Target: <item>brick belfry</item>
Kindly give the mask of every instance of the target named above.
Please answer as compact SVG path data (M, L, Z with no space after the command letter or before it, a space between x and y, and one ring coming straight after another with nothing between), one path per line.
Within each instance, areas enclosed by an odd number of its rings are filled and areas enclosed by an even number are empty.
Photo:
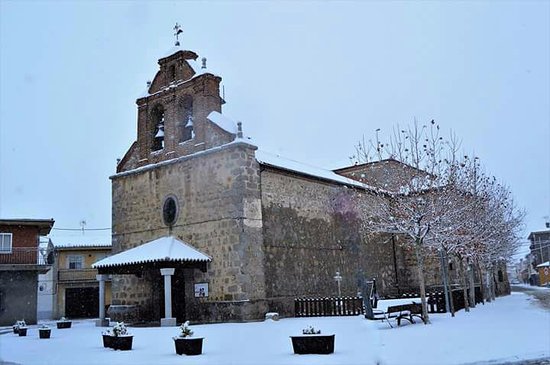
M112 208L113 254L120 253L162 237L173 236L212 258L207 267L200 270L184 263L177 264L172 279L172 313L179 323L187 319L214 321L218 320L255 318L265 312L264 274L262 265L261 222L258 164L254 157L255 147L241 139L239 125L221 114L223 100L220 94L221 77L215 75L206 68L206 58L197 63L198 56L195 52L182 49L176 41L176 46L158 61L159 69L144 95L136 100L138 109L137 139L117 165L117 172L112 178ZM140 320L155 321L163 316L163 280L158 266L141 257L137 265L113 271L112 302L115 306L138 306ZM194 291L201 287L198 298Z

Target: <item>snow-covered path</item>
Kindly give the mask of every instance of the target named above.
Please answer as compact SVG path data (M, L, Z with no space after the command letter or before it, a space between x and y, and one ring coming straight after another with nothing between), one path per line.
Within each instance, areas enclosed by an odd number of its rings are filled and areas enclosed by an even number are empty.
M211 365L216 364L346 364L460 364L491 361L504 362L545 357L550 357L550 312L533 304L530 297L522 293L514 293L509 296L498 298L496 302L478 306L469 313L458 311L456 319L444 314L431 315L432 324L428 326L421 324L407 325L391 329L386 323L366 320L360 316L354 317L298 318L262 322L201 325L192 326L196 336L205 336L203 355L192 357L182 357L175 354L172 336L177 335L177 328L129 328L134 335L133 351L123 352L102 348L101 331L90 321L73 322L73 328L66 330L52 329L52 339L40 341L36 328L31 328L27 337L19 337L11 333L0 336L0 360L22 364L177 364L186 363ZM293 355L289 336L298 334L309 325L322 330L324 334L336 333L335 353L331 355Z

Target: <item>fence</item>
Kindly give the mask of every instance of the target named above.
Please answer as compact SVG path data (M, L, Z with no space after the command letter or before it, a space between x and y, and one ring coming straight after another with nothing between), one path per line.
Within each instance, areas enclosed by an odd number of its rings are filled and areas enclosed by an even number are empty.
M10 252L0 252L0 264L16 264L14 265L22 264L43 265L47 265L47 257L45 257L45 249L36 247L31 248L19 247L13 247Z
M363 304L363 298L359 297L326 297L324 298L299 298L295 299L295 317L333 316L350 316L359 315L364 313Z
M435 290L431 290L427 291L426 296L427 296L428 312L431 313L444 313L448 312L445 301L445 295L443 290ZM463 289L461 288L453 288L451 291L451 299L452 299L455 311L457 311L465 308ZM398 298L419 298L421 294L414 292L413 292L399 294ZM481 288L477 285L475 288L475 303L477 304L482 302ZM467 289L468 294L469 296L469 289Z

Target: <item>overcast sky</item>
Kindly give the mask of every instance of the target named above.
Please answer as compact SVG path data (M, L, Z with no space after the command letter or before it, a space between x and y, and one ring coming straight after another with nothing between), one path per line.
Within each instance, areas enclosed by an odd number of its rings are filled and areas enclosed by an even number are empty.
M109 177L115 172L116 159L122 157L136 137L136 100L158 69L157 61L173 44L172 28L177 21L184 27L182 46L208 58L208 68L224 78L225 96L224 114L243 122L243 129L265 150L321 167L335 168L347 165L355 144L361 137L372 138L377 127L389 132L393 125L435 119L447 133L452 130L462 139L465 150L480 157L488 172L510 186L518 205L527 209L525 238L529 231L544 229L544 217L550 214L550 1L463 2L290 2L276 1L212 2L0 1L0 217L55 218L55 228L80 228L83 219L87 228L108 228L111 224L111 187ZM110 230L81 232L54 230L51 235L54 242L110 241Z

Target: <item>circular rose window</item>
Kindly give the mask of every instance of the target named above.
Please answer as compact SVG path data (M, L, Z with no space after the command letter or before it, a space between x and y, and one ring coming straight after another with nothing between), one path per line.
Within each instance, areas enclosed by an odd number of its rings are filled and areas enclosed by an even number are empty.
M175 223L177 219L178 207L175 197L171 196L170 196L165 199L163 206L163 219L165 224L169 226L171 226Z

